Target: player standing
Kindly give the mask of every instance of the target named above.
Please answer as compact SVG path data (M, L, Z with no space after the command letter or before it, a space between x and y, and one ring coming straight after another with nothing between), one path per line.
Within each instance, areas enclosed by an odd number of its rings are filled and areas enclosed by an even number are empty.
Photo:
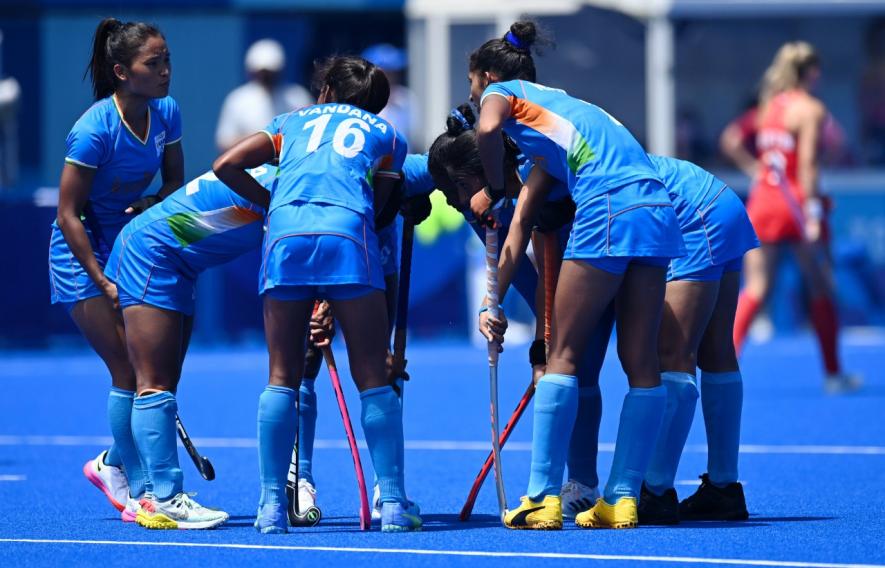
M81 332L111 372L112 384L108 399L108 417L114 441L112 447L84 465L84 474L129 521L133 521L138 499L145 493L145 479L131 431L131 415L137 379L128 358L116 286L105 277L103 269L117 234L133 215L163 198L181 185L184 179L180 113L177 102L168 95L171 76L170 54L161 31L152 25L106 18L96 28L89 68L96 101L77 121L68 135L65 162L60 180L58 214L52 229L49 253L49 268L52 302L64 305ZM157 194L142 198L142 194L160 169L163 183Z

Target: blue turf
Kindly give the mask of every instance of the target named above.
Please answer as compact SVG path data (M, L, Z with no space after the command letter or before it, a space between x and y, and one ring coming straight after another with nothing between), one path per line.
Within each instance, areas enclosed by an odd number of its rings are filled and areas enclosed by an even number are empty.
M198 501L230 511L233 519L222 529L205 532L153 532L119 522L117 514L80 474L82 464L102 450L102 437L108 436L105 412L108 375L93 354L4 354L0 366L4 396L0 402L0 534L0 539L49 539L191 543L506 552L548 552L884 564L885 462L885 379L880 369L885 360L885 342L881 336L847 342L843 349L847 367L865 373L868 387L858 395L831 398L823 394L817 353L809 336L749 346L744 360L745 398L742 443L756 445L878 446L875 455L776 454L744 453L740 460L741 479L745 481L751 520L743 523L694 523L672 528L642 528L631 531L583 531L566 522L566 530L554 534L501 529L491 478L480 495L471 523L459 523L457 513L487 450L406 450L406 485L410 497L420 503L426 525L423 534L387 535L358 531L356 482L331 388L324 370L317 382L319 416L314 467L324 519L317 528L294 530L289 536L261 536L251 527L258 500L257 450L255 444L257 401L266 381L265 351L259 347L236 350L196 350L189 356L178 398L180 414L202 452L213 460L218 478L211 483L201 480L184 452L180 450L186 490L198 492ZM437 440L486 443L488 436L487 368L483 350L464 346L410 345L409 370L413 378L405 389L406 443ZM13 543L0 541L0 564L88 566L119 557L168 565L242 566L243 562L304 562L334 564L373 561L442 566L562 563L563 559L485 558L432 555L380 555L376 553L311 550L275 550ZM528 478L531 416L526 416L514 436L511 450L503 452L509 502L515 506ZM509 348L501 357L501 421L503 425L530 378L524 348ZM601 442L612 443L626 384L613 356L602 369L603 415ZM693 480L705 468L704 437L699 409L676 482ZM600 454L600 478L605 481L613 454L607 445ZM345 384L351 416L359 416L359 402L354 386ZM607 560L603 566L662 565L652 562ZM343 379L349 376L342 346L336 346ZM367 451L361 455L371 483L371 468ZM695 487L676 485L683 497ZM37 436L79 436L51 440ZM4 480L24 475L25 481Z

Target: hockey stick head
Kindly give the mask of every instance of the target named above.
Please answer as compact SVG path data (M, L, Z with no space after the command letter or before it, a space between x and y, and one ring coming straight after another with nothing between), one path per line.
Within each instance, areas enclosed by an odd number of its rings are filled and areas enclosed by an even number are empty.
M212 464L206 456L200 456L199 461L199 465L195 460L195 464L200 474L205 480L210 481L215 480L215 473L214 468Z
M288 504L287 509L287 515L290 527L309 527L316 526L320 521L322 517L320 509L313 505L301 514L297 509L297 487L293 487L291 483L287 483L286 491Z

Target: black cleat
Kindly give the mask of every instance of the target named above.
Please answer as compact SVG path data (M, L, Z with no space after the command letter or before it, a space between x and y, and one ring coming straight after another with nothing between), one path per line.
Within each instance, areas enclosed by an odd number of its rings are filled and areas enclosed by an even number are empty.
M671 488L666 490L660 497L649 490L644 482L641 489L638 510L638 519L640 525L674 525L680 523L680 507L677 495L675 489Z
M709 475L705 473L700 476L702 483L696 492L679 504L679 515L682 520L713 521L728 521L747 520L749 516L741 483L733 482L722 488L716 486L709 480Z

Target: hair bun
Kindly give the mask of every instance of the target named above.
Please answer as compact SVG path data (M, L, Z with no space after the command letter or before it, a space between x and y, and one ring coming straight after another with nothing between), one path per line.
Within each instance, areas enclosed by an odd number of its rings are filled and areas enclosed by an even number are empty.
M532 21L526 20L521 20L512 24L508 33L504 39L518 49L526 51L530 51L536 40L538 35L537 25Z
M446 120L446 131L449 136L457 136L466 131L474 129L476 119L470 104L464 103L452 110Z

